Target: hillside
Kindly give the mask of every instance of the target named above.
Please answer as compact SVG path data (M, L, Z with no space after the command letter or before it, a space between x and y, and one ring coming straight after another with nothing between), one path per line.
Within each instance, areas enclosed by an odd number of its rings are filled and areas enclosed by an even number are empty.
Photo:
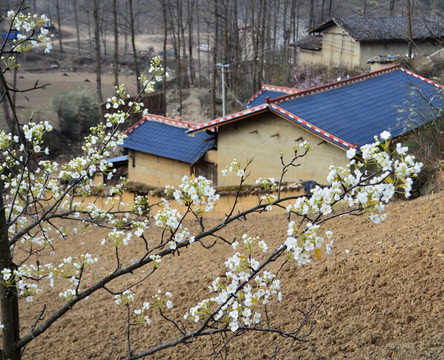
M303 267L292 264L285 265L282 274L283 303L274 303L268 308L272 325L288 330L297 328L301 319L298 309L307 310L312 303L320 307L312 319L313 331L307 342L293 344L278 336L248 334L231 342L217 359L306 359L444 359L444 194L440 193L410 201L399 201L388 206L388 220L376 226L365 217L343 217L330 224L329 228L334 231L335 244L331 255ZM120 359L126 356L126 309L117 307L112 296L103 291L77 306L26 349L24 359ZM160 268L148 282L138 285L135 291L138 303L151 300L151 296L159 289L172 292L174 308L166 314L176 320L180 320L185 312L201 300L209 296L208 285L218 276L224 273L224 260L234 252L229 246L219 243L208 251L198 244L163 262ZM76 239L60 243L55 254L41 256L41 264L50 259L53 263L71 253L90 252L101 259L97 266L100 273L106 273L114 264L112 249L99 245L104 235L98 228L78 235ZM261 237L274 244L282 242L286 234L287 222L285 216L276 214L266 215L237 223L223 233L227 239L238 238L244 233ZM188 346L181 345L156 355L153 359L213 359L213 348L219 350L226 339L216 337L198 340ZM132 337L134 352L178 336L176 329L151 313L152 326L135 328ZM22 331L30 328L46 303L48 315L60 302L57 288L29 303L22 299L20 305L23 312ZM129 253L122 253L120 259L124 262L134 261ZM161 234L153 228L147 236L151 239ZM122 289L123 283L113 283L110 289ZM92 272L87 274L87 281L94 281L95 276ZM141 252L143 244L133 241L132 248L140 246ZM143 278L143 274L133 274L133 278ZM194 326L190 320L186 326Z

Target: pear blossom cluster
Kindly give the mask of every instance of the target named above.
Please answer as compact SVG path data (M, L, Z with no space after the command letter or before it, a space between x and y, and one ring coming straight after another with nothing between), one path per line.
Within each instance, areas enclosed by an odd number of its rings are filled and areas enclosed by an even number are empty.
M129 304L133 302L135 298L135 295L130 292L132 291L128 290L126 290L121 293L123 294L118 294L114 296L115 302L118 305L125 305Z
M265 210L270 211L272 210L272 205L274 205L278 199L276 195L270 194L265 195L261 196L260 201L265 203L267 205L265 209Z
M149 78L144 74L139 77L139 82L140 80L144 89L145 93L151 93L155 91L155 85L162 80L162 76L168 77L168 73L164 70L160 56L156 56L151 60L150 67L148 73L152 76Z
M13 26L18 33L17 38L13 40L13 44L12 51L19 53L28 51L32 48L43 47L45 53L49 53L52 48L50 41L52 36L45 27L49 20L46 15L44 15L16 13L12 10L7 12L7 17L13 21Z
M143 196L138 194L130 204L131 208L131 213L141 216L145 216L149 214L150 209L148 196L147 195Z
M166 230L171 233L171 239L168 243L171 250L177 249L177 243L187 243L192 244L195 239L187 228L182 228L182 216L177 209L171 209L169 202L163 199L163 210L159 211L154 217L156 226L157 226Z
M260 186L262 188L267 192L272 192L276 190L278 185L275 179L276 178L269 177L271 178L260 178L256 180L256 184Z
M148 219L143 220L145 221L134 221L131 225L132 228L135 229L134 234L135 236L140 237L142 236L144 231L149 228L148 223Z
M315 224L309 223L307 224L305 229L301 230L295 222L291 221L288 226L287 236L288 236L285 242L286 249L289 254L288 258L296 261L299 266L301 266L310 262L310 252L314 252L317 258L321 259L321 249L325 249L329 255L334 241L327 243L324 237L320 235L320 226ZM331 239L333 235L333 231L326 231L324 236L328 239Z
M136 316L136 323L139 324L146 323L147 325L151 325L151 321L148 315L146 315L146 312L150 309L150 305L149 302L144 302L142 308L140 309L136 309L135 308L134 313Z
M168 291L163 294L161 290L159 290L156 294L152 296L153 302L151 306L152 308L156 308L161 310L166 308L171 309L173 306L172 297L172 293Z
M222 174L223 176L227 176L230 174L234 174L239 177L243 178L245 175L246 168L248 167L248 163L246 167L242 167L242 166L235 158L231 163L230 165L226 166L226 168L222 170Z
M151 305L149 302L144 302L142 308L133 310L136 317L136 324L144 324L151 325L151 320L147 314L149 309L157 309L161 310L173 308L172 296L173 296L171 292L167 292L166 291L164 295L160 289L156 294L152 296L153 302Z
M33 296L41 292L37 283L30 283L28 280L32 279L37 280L48 279L50 287L54 287L54 279L67 279L73 286L78 286L80 281L80 272L84 270L91 265L98 262L98 258L93 258L90 253L80 255L77 259L70 257L64 258L62 263L56 267L51 264L46 264L42 266L30 265L24 264L17 269L13 270L5 268L1 271L1 277L0 282L3 286L8 287L16 286L20 296L26 297L27 302L33 301ZM60 293L59 296L63 298L70 299L76 295L76 291L72 288Z
M162 257L159 255L151 255L148 257L152 260L153 266L156 270L159 267L162 260Z
M267 304L273 299L282 300L282 294L280 290L280 281L275 275L268 271L258 272L260 263L251 256L255 253L260 252L266 253L268 249L266 242L257 237L251 237L244 233L242 240L242 244L236 241L232 244L234 250L241 250L248 255L244 255L238 251L224 263L228 269L226 275L227 281L223 281L219 276L209 287L210 292L216 293L216 295L202 301L185 314L185 319L190 318L197 322L213 314L215 320L229 327L232 331L236 331L241 327L246 327L253 326L260 323L263 315L258 311L258 306ZM252 284L245 284L250 281Z
M202 176L194 177L196 176L184 176L181 183L177 189L171 186L167 186L165 189L166 194L170 196L174 196L175 200L181 205L191 206L195 207L197 212L202 213L212 211L216 202L220 196L216 192L212 185L212 181L207 179Z
M128 245L132 236L132 234L133 233L120 230L117 230L115 227L107 236L107 238L102 239L101 245L104 245L108 243L112 245L117 248L121 246L122 244L126 246Z
M30 283L25 281L25 274L23 274L21 269L13 270L6 268L1 271L1 278L0 283L4 286L8 288L14 286L17 288L19 296L22 296L26 298L27 302L33 302L33 296L37 294L41 291L35 283Z

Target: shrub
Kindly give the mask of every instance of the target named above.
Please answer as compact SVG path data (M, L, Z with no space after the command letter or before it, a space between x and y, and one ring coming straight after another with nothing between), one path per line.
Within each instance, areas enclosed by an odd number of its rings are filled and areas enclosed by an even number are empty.
M98 103L96 95L93 91L87 90L73 90L55 97L52 102L53 108L57 115L60 123L61 133L69 139L73 141L79 140L88 134L90 128L99 122L99 116Z

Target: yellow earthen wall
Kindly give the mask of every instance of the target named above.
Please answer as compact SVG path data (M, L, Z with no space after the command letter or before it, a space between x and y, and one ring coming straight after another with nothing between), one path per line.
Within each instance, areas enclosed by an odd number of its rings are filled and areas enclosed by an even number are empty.
M360 66L360 43L355 41L342 30L338 27L333 27L328 29L323 33L322 48L322 60L324 64L328 65L346 67L351 67Z
M235 158L244 166L249 158L254 158L250 168L251 175L247 179L246 184L254 184L259 177L272 177L279 178L282 170L279 154L283 153L285 162L290 161L294 154L292 147L301 143L296 139L302 138L310 143L313 149L306 157L300 159L301 166L290 168L284 179L285 182L298 182L308 180L313 180L325 185L330 165L343 165L347 163L346 151L327 142L290 121L268 112L263 114L219 127L218 139L218 167L219 171L218 186L233 186L238 184L239 178L232 175L225 177L220 175L220 171L230 164Z
M302 49L300 49L298 56L298 62L304 64L321 64L322 62L322 52L320 51L314 51Z
M189 164L175 160L144 153L131 151L129 155L128 166L128 180L132 182L144 183L150 186L158 187L162 187L166 185L171 185L175 186L180 184L181 180L184 175L190 175L191 169Z

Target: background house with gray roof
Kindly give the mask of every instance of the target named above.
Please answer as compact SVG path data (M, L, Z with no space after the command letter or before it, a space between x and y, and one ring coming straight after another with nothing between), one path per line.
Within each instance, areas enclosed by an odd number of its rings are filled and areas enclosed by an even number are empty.
M369 70L370 66L366 61L378 55L404 55L408 53L409 34L408 30L407 17L340 17L334 18L310 30L308 39L303 39L296 44L299 48L299 63L320 63L335 66L358 67ZM444 39L444 25L443 18L439 16L412 17L412 40L413 44L412 51L417 54L430 54L442 48L442 43ZM318 43L321 38L321 44Z

